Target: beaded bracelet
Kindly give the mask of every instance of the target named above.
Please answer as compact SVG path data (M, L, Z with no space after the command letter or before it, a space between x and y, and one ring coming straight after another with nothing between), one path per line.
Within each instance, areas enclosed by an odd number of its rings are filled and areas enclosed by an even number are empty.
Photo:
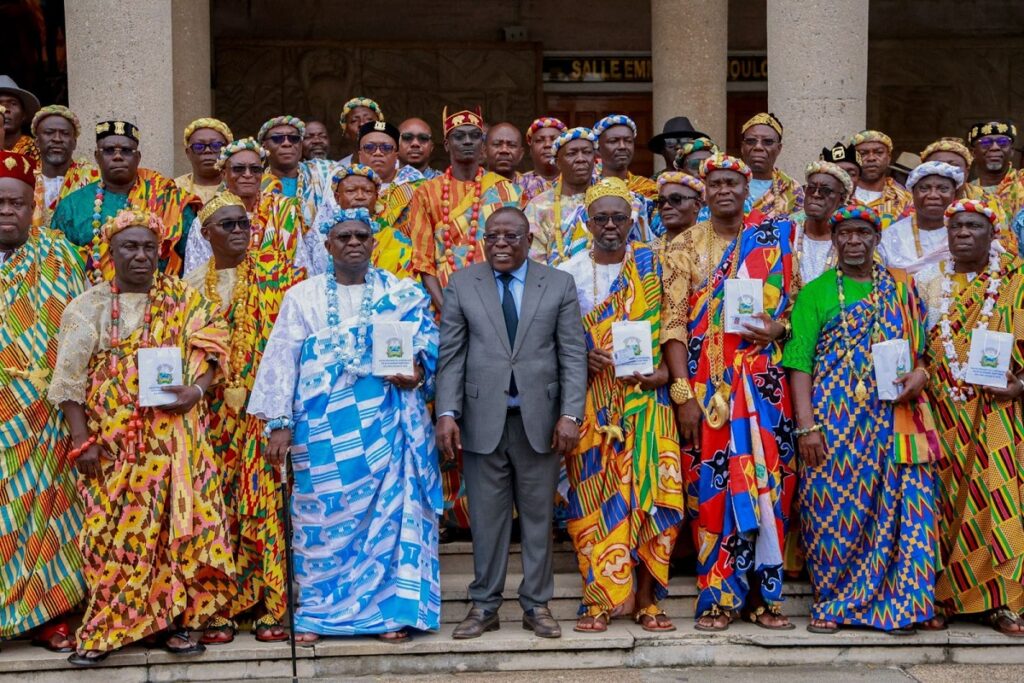
M815 432L821 432L823 427L819 424L816 424L806 429L796 429L792 432L797 439Z
M70 462L74 462L97 441L97 436L91 436L79 446L68 451L68 458Z
M295 423L291 418L285 417L279 417L268 421L263 431L264 437L269 438L272 432L279 429L291 429Z

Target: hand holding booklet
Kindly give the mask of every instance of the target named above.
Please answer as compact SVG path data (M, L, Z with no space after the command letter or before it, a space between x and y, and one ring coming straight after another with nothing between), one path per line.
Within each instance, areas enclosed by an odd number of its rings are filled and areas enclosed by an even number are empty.
M183 385L182 353L179 347L152 347L139 349L137 358L139 374L139 395L138 404L143 407L154 407L174 403L177 399L176 394L164 390L165 387Z
M372 330L372 375L378 377L387 377L397 375L414 376L414 362L413 336L416 329L416 323L400 321L375 321Z
M764 328L763 322L755 316L763 312L763 282L757 279L731 278L725 281L724 298L724 332L741 334L747 332L746 324L759 328Z
M902 386L895 383L896 380L909 372L913 369L908 340L900 338L883 341L872 345L872 355L878 398L882 401L894 401L903 391Z
M649 321L619 321L612 323L613 359L615 366L615 377L621 377L632 376L634 372L649 374L654 372L652 345L652 336L651 325Z
M1009 333L986 330L974 330L971 334L971 342L967 364L966 381L971 384L999 388L1007 388L1007 375L1010 365L1010 359L1013 342L1013 335Z

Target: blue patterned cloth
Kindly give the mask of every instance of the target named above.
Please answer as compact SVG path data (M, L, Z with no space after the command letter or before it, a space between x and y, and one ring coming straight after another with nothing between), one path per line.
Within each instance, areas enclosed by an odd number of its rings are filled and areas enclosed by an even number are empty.
M429 380L422 390L400 390L372 374L358 378L345 372L332 351L332 333L326 326L307 338L302 348L293 409L294 439L291 454L295 479L292 499L294 566L299 588L296 630L324 635L380 634L408 627L423 630L438 630L440 621L440 598L437 518L443 510L433 429L426 404L436 366L438 333L424 290L410 279L400 280L385 271L371 269L365 278L373 290L373 320L406 321L417 323L413 349ZM352 343L358 313L341 322L343 346ZM362 360L363 370L370 371L370 343Z

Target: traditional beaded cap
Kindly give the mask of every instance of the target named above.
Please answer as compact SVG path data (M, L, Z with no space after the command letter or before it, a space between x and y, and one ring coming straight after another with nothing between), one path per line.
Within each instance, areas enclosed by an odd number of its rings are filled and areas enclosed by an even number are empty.
M347 124L347 118L350 113L358 107L366 107L373 111L376 115L378 121L383 121L385 118L382 109L378 103L370 98L360 97L354 97L344 104L340 114L339 123L343 129Z
M601 198L606 197L617 197L623 199L628 204L632 204L632 196L626 184L622 179L615 177L602 178L602 179L589 187L585 195L585 205L588 209L592 203Z
M217 164L217 169L222 170L231 156L243 151L251 151L258 154L262 163L269 154L253 137L245 137L231 142L222 149Z
M283 115L272 118L264 123L261 127L256 137L257 141L262 143L267 134L272 128L282 125L290 125L296 129L300 137L305 138L305 123L299 118L289 115Z
M696 192L701 199L704 199L705 193L705 185L701 180L689 174L678 171L665 171L658 176L657 181L659 192L665 184L677 184L685 186Z
M98 123L95 128L96 138L97 142L109 136L124 136L133 140L138 144L140 141L140 132L137 126L130 122L121 120L112 120Z
M332 187L336 189L338 184L345 178L353 175L365 177L370 180L379 188L382 184L382 180L378 174L369 166L357 163L346 166L341 166L334 174L332 178Z
M967 142L970 146L979 138L989 135L1006 135L1012 139L1016 139L1017 130L1015 125L1009 122L996 120L988 122L978 123L972 126L968 132Z
M33 136L37 136L37 127L42 120L50 116L55 115L63 117L72 124L76 139L81 133L80 122L77 116L68 108L62 105L55 105L44 106L33 116L30 127L31 132Z
M970 199L962 199L951 204L946 210L944 214L945 220L945 225L948 226L950 220L955 214L965 212L973 212L985 216L993 226L994 230L998 232L1000 228L999 221L996 212L985 203L986 202Z
M188 124L184 130L183 137L183 143L187 148L189 139L193 133L200 129L206 128L217 131L225 138L227 143L231 143L234 139L233 134L227 124L220 120L215 118L203 117L195 120Z
M216 194L210 201L205 204L199 212L198 216L200 223L205 223L217 211L228 206L237 206L246 209L242 199L227 189Z
M826 161L819 161L810 162L805 170L805 176L809 181L810 175L821 173L830 175L840 182L844 189L847 198L854 192L853 182L848 173L836 164Z
M852 204L840 208L830 217L829 221L830 227L834 230L840 223L851 220L862 220L872 225L876 232L881 232L881 221L877 213L872 209L866 206L857 204Z
M752 177L752 171L741 159L720 153L716 153L702 162L700 173L701 177L705 180L712 171L721 170L726 170L741 174L749 182Z
M966 164L969 168L973 162L973 155L970 151L967 146L955 139L944 138L936 141L930 144L920 153L920 157L923 161L927 161L928 156L936 152L943 151L954 153L960 156L966 161Z
M599 137L607 130L612 127L621 125L629 127L635 136L639 133L634 121L628 116L621 114L612 114L605 117L596 122L592 129L595 135Z
M908 190L912 189L919 181L928 176L935 175L950 179L954 182L956 188L960 188L964 182L964 175L961 169L957 167L943 162L932 161L930 162L925 162L915 167L909 175L906 185Z
M773 129L779 135L780 141L783 135L783 126L781 122L773 113L767 112L763 112L755 115L743 124L741 129L741 133L745 132L754 125L765 125Z
M445 106L442 113L442 125L445 138L456 128L463 125L470 125L482 129L484 124L481 108L478 106L473 110L461 110L449 115L447 107Z
M543 128L554 128L563 133L567 128L566 124L559 119L552 117L541 117L534 120L530 125L526 131L525 136L526 144L530 143L534 134L539 130Z
M867 142L876 142L881 143L886 146L890 153L893 151L893 142L891 138L883 132L875 130L864 130L854 135L851 139L851 144L855 147Z
M362 207L345 209L339 207L329 216L329 220L325 220L321 222L319 227L322 234L326 235L334 225L345 222L352 221L362 222L374 232L374 224L368 210Z
M165 230L163 222L156 213L135 209L122 209L115 215L107 219L102 228L102 240L109 243L116 234L130 227L142 227L147 228L155 234L158 240L162 240Z
M554 154L558 153L559 149L574 140L583 139L589 141L596 146L597 142L597 136L591 129L584 127L577 127L566 130L557 137L552 146L552 150Z

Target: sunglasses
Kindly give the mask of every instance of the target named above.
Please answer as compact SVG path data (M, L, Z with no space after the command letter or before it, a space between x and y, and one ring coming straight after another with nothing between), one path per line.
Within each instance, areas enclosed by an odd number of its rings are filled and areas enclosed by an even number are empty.
M214 141L208 143L198 142L189 144L189 148L195 153L200 154L208 150L219 153L225 145L225 143L221 141Z
M405 142L412 142L413 140L417 140L421 143L425 144L432 140L432 135L427 133L418 133L405 132L400 135L401 140Z
M993 145L1003 149L1009 149L1012 143L1012 139L1006 136L990 136L979 139L976 143L982 150L989 150Z
M396 148L392 143L371 143L362 144L360 148L362 152L369 154L375 154L378 150L384 154L388 154L394 152Z
M251 219L247 218L225 219L220 221L206 224L211 227L214 226L227 233L232 233L239 230L245 231L249 231L251 227Z
M602 226L611 223L617 227L621 227L627 224L630 219L630 216L622 213L616 213L614 214L597 214L590 217L593 222L598 226Z
M228 166L230 170L235 176L243 176L249 174L256 176L262 176L263 172L263 166L255 164L248 165L242 164Z
M821 185L807 185L805 188L805 195L810 196L817 195L824 199L829 199L835 192L835 190L829 187Z
M353 232L345 231L334 234L334 238L344 244L346 244L354 238L360 244L364 243L372 237L372 234L368 232Z
M678 193L674 193L667 196L659 196L656 200L656 204L658 208L662 208L666 205L670 205L675 208L679 208L684 203L690 203L697 200L697 195L685 195Z
M298 134L276 134L268 136L268 139L276 145L280 145L287 141L293 145L296 145L300 143L302 139Z

